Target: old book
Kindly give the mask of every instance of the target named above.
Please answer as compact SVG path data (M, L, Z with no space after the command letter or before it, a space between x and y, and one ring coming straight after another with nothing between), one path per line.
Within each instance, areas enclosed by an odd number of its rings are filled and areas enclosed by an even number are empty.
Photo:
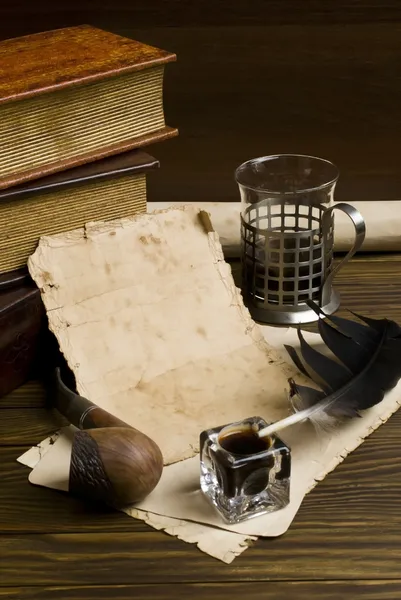
M176 59L175 54L87 25L82 25L7 40L0 43L0 189L139 147L177 135L177 129L166 127L163 102L163 83L165 65Z
M146 179L148 172L159 167L159 161L143 151L134 150L26 183L0 192L0 274L25 266L28 258L34 251L40 236L55 234L82 226L87 222L94 220L105 220L134 215L146 211Z
M21 385L30 377L39 370L41 350L47 345L46 329L47 323L45 311L37 286L29 279L24 278L24 271L0 276L0 398Z

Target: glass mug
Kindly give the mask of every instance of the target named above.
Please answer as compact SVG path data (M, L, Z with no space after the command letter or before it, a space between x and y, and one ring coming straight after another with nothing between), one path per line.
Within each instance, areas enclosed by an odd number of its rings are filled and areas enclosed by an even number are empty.
M362 246L366 230L362 215L348 203L334 203L334 191L339 175L337 167L327 160L310 156L286 154L255 158L240 165L235 172L235 178L239 188L241 200L241 235L242 291L245 303L253 319L258 322L287 325L313 322L319 318L307 303L311 299L327 314L331 314L338 309L340 302L339 294L332 286L334 277L340 269ZM347 214L355 227L355 240L349 252L336 267L333 262L334 238L334 208Z

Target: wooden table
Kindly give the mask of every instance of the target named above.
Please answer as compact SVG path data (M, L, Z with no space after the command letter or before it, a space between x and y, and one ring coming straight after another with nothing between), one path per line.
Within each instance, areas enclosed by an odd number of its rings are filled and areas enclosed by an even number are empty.
M228 566L200 552L196 547L152 529L145 524L118 513L97 510L61 493L32 486L27 481L28 470L16 462L17 457L59 426L60 421L56 414L45 408L43 391L38 383L31 382L0 401L0 598L53 600L152 599L156 600L202 598L210 600L246 596L247 600L270 599L325 600L362 598L367 599L394 600L401 597L401 411L376 431L332 473L307 496L289 531L279 539L258 541ZM337 284L342 293L343 306L368 314L401 320L401 255L365 256L352 262L337 278Z

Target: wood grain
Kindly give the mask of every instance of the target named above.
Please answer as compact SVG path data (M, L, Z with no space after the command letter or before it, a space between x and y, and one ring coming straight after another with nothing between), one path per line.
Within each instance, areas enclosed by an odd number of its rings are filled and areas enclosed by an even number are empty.
M15 461L28 448L20 447L0 448L0 455L1 464L0 469L1 484L0 493L0 533L39 533L45 531L53 533L68 532L102 532L106 530L112 532L120 532L153 531L142 521L130 518L124 514L105 507L83 502L64 493L33 485L28 482L29 469Z
M1 398L0 399L0 409L7 408L44 407L47 401L46 396L46 391L43 384L40 380L31 380L22 386L14 390L9 394Z
M156 0L137 0L134 4L128 0L116 0L112 5L106 0L69 0L68 12L62 2L56 4L48 0L43 0L35 5L26 0L17 0L2 6L3 21L0 31L8 33L36 31L40 26L46 29L59 27L61 23L68 25L77 25L89 21L99 26L108 26L132 22L138 27L145 27L152 23L155 27L170 27L243 25L250 26L265 24L278 25L295 23L328 25L334 23L375 23L388 21L392 22L401 20L401 9L397 0L388 0L384 3L379 0L366 1L350 0L329 0L323 3L308 1L289 0L285 3L275 0L254 0L251 4L243 0L232 2L221 0L217 3L212 0L204 0L201 4L187 0L171 0L167 3ZM21 13L25 18L21 20Z
M172 49L177 55L177 62L165 77L165 108L167 121L179 128L180 136L162 147L151 147L151 152L161 160L161 170L149 185L149 198L158 201L232 201L240 199L233 175L236 167L249 158L282 152L296 152L324 157L336 163L341 171L336 193L337 200L401 199L401 177L396 158L400 153L401 142L396 133L401 127L400 95L401 51L399 44L400 23L392 22L343 27L331 24L318 28L312 25L232 27L136 29L125 27L118 30L124 34Z
M58 411L53 409L37 408L19 409L21 408L0 408L1 428L0 446L27 445L35 445L61 427L67 424L66 419L62 417Z
M259 600L264 597L273 600L309 600L314 597L324 600L354 600L359 597L368 600L394 600L401 596L401 580L383 581L368 580L339 582L334 581L316 582L294 582L288 583L280 582L207 584L151 584L145 585L88 586L20 588L0 588L0 598L23 600L87 600L130 600L134 599L159 600L186 600L191 597L208 600L231 600L235 598L244 596L250 600Z
M11 448L0 448L0 533L39 533L45 531L54 533L67 532L121 532L152 531L149 527L141 521L130 518L122 513L78 500L64 493L33 485L28 482L29 469L15 461L29 447L15 446ZM0 548L2 541L0 536Z
M232 564L228 565L198 551L196 547L160 532L74 533L23 535L3 535L1 539L1 582L3 586L17 586L21 584L21 572L30 585L111 585L155 583L186 583L258 581L327 580L391 579L398 573L401 556L401 523L387 528L359 521L354 523L348 522L342 527L332 528L324 522L309 527L300 525L293 526L283 540L261 539Z

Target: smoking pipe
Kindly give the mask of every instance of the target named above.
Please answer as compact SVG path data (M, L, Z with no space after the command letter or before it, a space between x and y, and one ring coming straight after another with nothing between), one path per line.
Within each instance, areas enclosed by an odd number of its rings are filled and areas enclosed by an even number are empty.
M83 498L101 502L118 509L142 500L155 488L161 476L163 468L163 456L157 444L145 434L137 430L73 391L62 380L60 368L58 366L53 372L51 386L54 406L72 424L79 428L73 439L69 479L69 492Z

